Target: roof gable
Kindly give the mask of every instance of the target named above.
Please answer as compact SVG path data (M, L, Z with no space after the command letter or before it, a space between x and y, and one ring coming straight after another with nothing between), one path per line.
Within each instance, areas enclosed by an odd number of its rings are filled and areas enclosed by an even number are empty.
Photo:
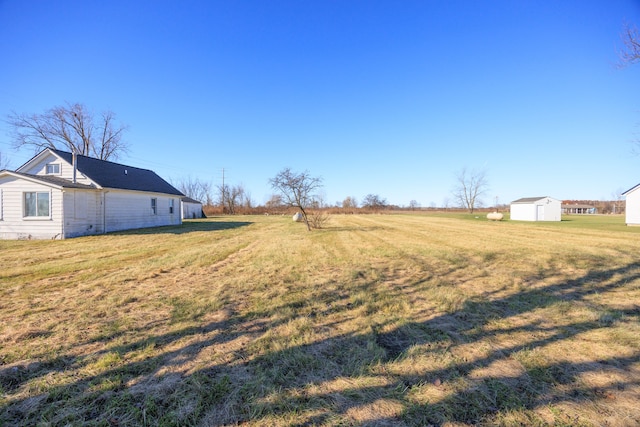
M632 192L636 190L636 189L640 187L640 184L638 184L634 186L620 194L623 195L627 195L627 194Z
M80 155L76 156L78 171L103 188L108 188L152 192L177 195L182 196L182 193L151 170L143 169L98 159ZM73 157L72 153L53 149L48 149L67 162L71 165L73 164Z

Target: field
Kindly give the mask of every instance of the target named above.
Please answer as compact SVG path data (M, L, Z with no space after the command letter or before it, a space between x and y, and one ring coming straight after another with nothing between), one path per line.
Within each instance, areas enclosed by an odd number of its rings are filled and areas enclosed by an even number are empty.
M221 217L190 221L177 228L163 228L56 241L0 241L0 425L47 426L88 425L104 426L171 425L324 426L601 425L639 425L640 417L640 228L625 228L622 217L569 217L555 224L486 221L482 215L334 215L324 229L309 232L286 216Z

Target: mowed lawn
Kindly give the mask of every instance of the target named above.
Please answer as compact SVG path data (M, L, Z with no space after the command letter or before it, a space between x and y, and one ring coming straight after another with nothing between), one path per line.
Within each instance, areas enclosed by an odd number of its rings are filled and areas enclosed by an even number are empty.
M355 426L376 425L413 426L444 425L639 425L640 417L640 228L625 228L622 217L570 217L559 223L488 222L483 216L403 215L334 215L325 229L310 232L286 216L221 217L189 222L182 226L55 241L0 241L0 425L49 426L84 425L118 426L211 425L283 426L298 425Z

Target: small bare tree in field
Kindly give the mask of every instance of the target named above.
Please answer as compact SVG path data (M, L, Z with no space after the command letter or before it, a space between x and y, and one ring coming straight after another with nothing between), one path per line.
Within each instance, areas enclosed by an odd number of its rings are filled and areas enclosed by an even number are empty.
M68 104L64 106L58 106L51 109L42 114L20 114L13 112L8 117L7 122L12 129L13 144L16 149L24 147L33 147L37 152L45 148L64 149L82 155L105 160L115 160L122 154L128 152L128 144L121 139L127 127L117 124L115 114L110 111L103 112L100 116L95 116L82 104Z
M460 206L466 208L472 214L476 208L482 206L481 196L485 194L488 189L488 183L485 171L469 171L465 168L464 168L456 174L456 184L453 190L453 196Z
M293 171L289 168L285 168L269 181L273 189L277 190L283 195L283 200L288 206L298 208L301 212L304 221L307 227L308 231L311 231L311 225L306 211L314 204L314 192L322 187L322 179L318 177L312 177L307 171L299 173Z

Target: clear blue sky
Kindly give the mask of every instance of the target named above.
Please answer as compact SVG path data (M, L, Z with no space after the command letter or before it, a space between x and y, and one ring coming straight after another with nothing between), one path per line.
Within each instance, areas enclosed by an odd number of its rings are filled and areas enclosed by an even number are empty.
M413 198L423 206L440 205L451 195L456 170L485 168L490 186L484 204L505 203L521 197L549 196L561 199L611 199L613 192L640 184L640 157L631 155L634 140L640 137L640 66L616 69L624 22L640 25L640 0L577 0L265 1L64 1L0 0L0 117L12 113L39 113L68 101L82 103L94 111L112 110L130 129L126 136L133 150L119 162L153 170L170 181L190 176L219 185L223 167L228 184L243 184L256 203L264 203L272 192L267 180L285 167L323 177L325 201L335 203L350 195L361 201L368 192L380 195L392 204L407 205ZM32 156L32 151L12 151L6 123L0 122L0 150L16 168Z

